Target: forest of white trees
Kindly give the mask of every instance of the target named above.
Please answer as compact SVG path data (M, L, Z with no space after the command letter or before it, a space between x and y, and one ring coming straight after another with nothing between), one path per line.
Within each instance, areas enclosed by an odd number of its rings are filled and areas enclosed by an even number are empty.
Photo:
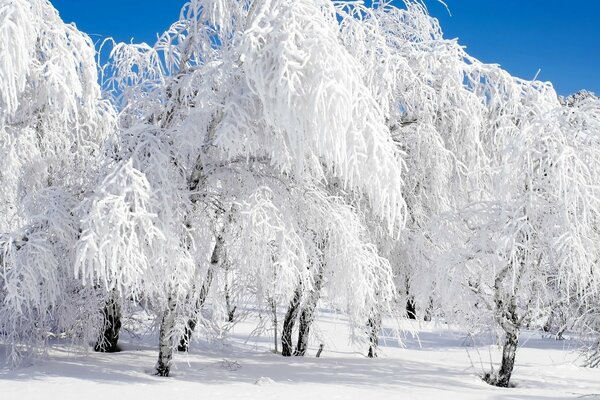
M304 356L318 303L347 315L352 338L371 357L377 357L377 335L383 317L442 320L474 333L493 331L503 348L501 363L482 378L494 386L509 387L522 329L538 329L560 337L566 329L595 337L584 350L588 365L600 366L600 99L585 90L562 99L550 83L518 79L494 64L485 64L469 55L457 41L445 39L438 23L420 2L407 0L401 9L384 1L364 2L319 0L191 0L183 6L179 19L152 44L104 42L100 50L109 54L102 66L93 41L72 24L64 24L49 0L0 0L0 343L5 343L11 365L43 357L52 338L60 337L101 352L116 352L123 318L141 311L151 315L158 333L156 375L169 376L175 352L185 352L197 336L235 324L257 309L268 318L260 329L275 329L275 349L284 356ZM209 321L202 309L211 309Z

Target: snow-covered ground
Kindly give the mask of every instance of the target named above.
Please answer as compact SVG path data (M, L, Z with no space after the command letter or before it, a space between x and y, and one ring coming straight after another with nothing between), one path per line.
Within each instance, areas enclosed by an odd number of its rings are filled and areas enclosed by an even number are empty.
M506 389L490 387L478 377L490 366L490 357L497 363L500 353L498 347L488 345L468 346L464 334L432 323L416 323L411 326L419 332L418 338L406 334L401 347L391 333L393 324L388 320L381 332L382 345L379 358L370 360L364 356L366 348L357 348L348 343L348 332L343 318L323 311L319 316L318 333L307 357L284 358L273 353L272 336L248 336L256 324L252 320L236 325L226 340L198 341L193 343L189 354L177 354L171 378L161 378L151 375L157 352L153 336L132 337L127 335L122 341L123 351L114 355L79 351L59 345L53 346L49 358L30 367L0 371L0 400L55 399L143 399L275 399L279 400L310 399L516 399L600 398L600 370L580 367L575 341L546 339L533 332L522 335L513 378L514 388ZM326 343L321 359L314 357L319 341ZM485 338L477 338L477 342L485 342Z

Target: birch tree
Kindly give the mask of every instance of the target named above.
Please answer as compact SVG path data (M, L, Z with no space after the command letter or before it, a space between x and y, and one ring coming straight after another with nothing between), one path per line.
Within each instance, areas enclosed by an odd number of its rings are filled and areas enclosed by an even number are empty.
M364 313L365 302L349 298L353 285L362 288L367 299L378 284L388 291L392 284L388 264L362 239L353 219L344 222L340 217L339 200L323 196L319 188L327 175L340 180L348 192L365 197L374 214L393 233L404 221L404 203L401 190L403 165L385 122L385 114L363 81L361 66L339 42L339 24L334 6L328 1L275 2L221 1L189 2L183 7L181 18L153 46L116 44L112 52L113 83L118 89L122 109L120 137L114 143L115 152L94 192L86 200L82 237L78 246L78 272L88 282L95 282L125 295L152 296L162 309L158 375L168 375L174 343L178 342L191 311L185 301L198 276L206 276L207 262L221 225L220 211L242 203L261 205L241 214L237 225L244 226L261 215L268 217L268 242L276 241L277 259L274 265L270 256L253 267L255 275L273 277L272 268L276 268L281 292L289 298L299 279L306 279L306 257L300 224L302 212L282 197L280 204L264 193L293 192L293 198L313 192L317 208L338 213L331 216L321 213L327 225L342 221L341 234L354 236L357 246L344 251L342 242L336 242L337 252L349 258L361 274L352 278L349 270L337 272L329 285L342 285L348 309L357 315ZM252 223L240 245L245 247L226 251L242 269L250 254L264 252L264 240L256 237L256 223ZM314 216L314 205L302 210ZM374 275L383 275L377 282L368 279Z

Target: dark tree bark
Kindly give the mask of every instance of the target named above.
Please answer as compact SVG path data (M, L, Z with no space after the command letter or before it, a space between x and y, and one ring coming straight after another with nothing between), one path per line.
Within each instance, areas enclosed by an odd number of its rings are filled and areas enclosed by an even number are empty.
M299 328L297 344L294 353L295 356L304 356L307 350L310 331L311 326L314 320L315 309L318 303L323 282L323 278L325 267L325 249L327 242L327 238L317 241L318 254L311 262L310 267L314 272L316 269L312 288L308 294L307 299L299 317Z
M414 297L411 293L410 284L408 277L406 277L405 280L405 286L404 290L407 298L405 307L406 313L407 318L410 319L415 320L416 318L416 306L415 302Z
M229 287L227 283L225 283L225 298L228 317L228 322L232 322L234 321L235 313L237 307L235 306L232 307Z
M320 358L320 356L324 348L324 344L321 344L320 343L319 348L316 354L316 358Z
M116 293L113 290L102 311L103 321L103 326L102 331L94 347L94 351L111 353L120 351L118 344L119 334L121 326L121 310Z
M288 357L292 355L293 344L292 340L292 336L293 330L295 323L299 310L300 302L302 294L302 285L298 284L295 291L294 296L290 304L286 313L282 330L282 356Z
M372 315L369 319L367 323L370 345L368 353L368 358L375 358L379 355L377 354L378 346L378 337L381 325L381 316L378 312L374 311Z
M308 345L308 340L310 332L310 328L314 318L314 308L311 304L310 306L305 306L300 313L299 322L298 341L294 352L294 356L305 356Z
M307 349L310 330L312 324L314 320L314 316L317 304L319 300L323 281L324 265L323 255L320 255L318 262L318 270L313 284L313 288L308 295L308 299L300 314L299 321L299 328L297 345L293 355L297 356L305 356Z
M516 353L518 342L518 336L516 332L506 333L506 336L503 348L501 367L498 373L495 385L501 387L509 387L510 380L514 367Z
M192 335L198 322L198 316L202 309L208 295L213 278L214 272L221 260L224 249L224 241L222 236L218 236L211 257L211 261L204 281L195 303L192 315L188 321L181 339L178 346L178 351L187 353Z
M406 306L406 310L407 318L412 320L416 320L416 306L414 300L412 296L411 296L407 298Z
M509 272L509 267L502 270L495 279L495 296L494 300L495 306L495 318L497 322L504 331L505 337L503 346L501 366L497 374L492 373L484 375L484 380L489 384L500 387L509 387L512 373L514 368L519 332L522 321L519 317L517 311L517 300L514 294L503 294L502 286L502 282ZM517 285L521 275L520 270L517 276Z
M310 332L310 328L314 317L314 307L310 306L305 306L300 313L299 322L298 341L294 352L294 356L305 356L308 345L308 340Z
M505 339L503 346L501 366L497 374L491 373L485 373L484 380L491 385L508 388L514 367L518 342L518 334L515 330L514 332L506 332Z

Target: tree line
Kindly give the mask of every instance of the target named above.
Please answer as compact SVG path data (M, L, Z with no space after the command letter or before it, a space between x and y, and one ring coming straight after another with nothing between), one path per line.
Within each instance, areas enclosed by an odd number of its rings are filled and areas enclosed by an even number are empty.
M561 336L566 329L597 335L600 186L600 100L587 91L562 99L548 82L522 80L470 56L456 40L445 39L438 23L420 2L407 1L402 9L386 2L334 2L327 0L191 0L182 7L180 18L152 44L104 42L99 51L107 52L108 63L101 65L91 38L64 21L46 0L0 0L0 338L7 346L11 363L43 354L51 337L65 337L85 345L93 341L95 351L117 351L122 320L141 308L153 316L159 331L157 374L168 377L175 351L187 351L209 305L214 320L235 324L253 307L268 316L283 356L305 356L318 303L347 314L353 338L366 344L370 358L376 356L382 318L434 318L455 324L472 333L493 330L503 345L501 366L483 377L490 385L509 386L521 329L541 329ZM588 364L598 365L598 341L590 344Z

